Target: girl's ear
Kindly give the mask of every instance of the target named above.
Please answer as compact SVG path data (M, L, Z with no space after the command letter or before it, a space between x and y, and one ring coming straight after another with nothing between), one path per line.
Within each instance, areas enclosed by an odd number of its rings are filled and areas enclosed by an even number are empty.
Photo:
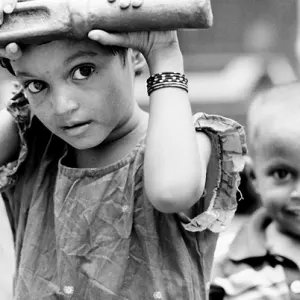
M143 71L146 65L146 62L144 57L140 52L136 50L132 50L132 63L134 67L134 71L136 76L140 75Z

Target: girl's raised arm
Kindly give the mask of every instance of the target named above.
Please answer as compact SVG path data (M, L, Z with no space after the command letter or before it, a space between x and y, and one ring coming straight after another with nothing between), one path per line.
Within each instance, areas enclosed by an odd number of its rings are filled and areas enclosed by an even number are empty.
M0 167L11 161L17 154L19 145L19 138L17 126L13 118L7 110L4 109L0 111ZM14 60L21 57L22 53L19 47L16 43L10 43L4 48L0 48L0 57ZM13 12L17 3L17 0L0 0L0 26L3 22L3 17L4 13L9 14Z
M6 164L14 159L18 152L19 142L18 128L13 118L10 114L6 109L4 109L0 111L0 150L1 148L0 155L0 167Z

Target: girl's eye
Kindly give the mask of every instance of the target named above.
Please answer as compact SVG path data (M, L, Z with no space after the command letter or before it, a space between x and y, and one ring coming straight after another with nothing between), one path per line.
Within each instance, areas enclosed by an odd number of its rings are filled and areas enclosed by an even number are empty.
M88 78L94 71L94 67L90 66L81 66L74 71L73 75L73 79L78 80L83 80Z
M33 94L39 93L40 92L45 88L45 84L43 82L39 81L33 81L25 84L25 88L28 89L29 92Z

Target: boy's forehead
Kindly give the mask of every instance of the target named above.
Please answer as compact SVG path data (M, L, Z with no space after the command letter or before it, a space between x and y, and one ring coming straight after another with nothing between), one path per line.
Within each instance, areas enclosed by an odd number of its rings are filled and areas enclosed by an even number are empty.
M300 111L300 107L298 109L291 107L287 108L288 104L276 108L272 108L268 111L262 112L261 113L260 117L254 126L258 128L257 129L261 134L258 135L262 136L269 135L273 135L278 137L282 132L286 136L292 135L296 137L296 136L300 138L300 117L299 119Z
M279 145L284 148L289 145L293 144L300 148L300 132L299 127L300 129L300 107L297 102L294 106L291 102L282 100L281 105L267 106L257 111L257 116L254 115L248 126L249 142L251 143L251 147L256 149L255 152L265 147L270 150L275 149L275 145Z
M251 105L249 111L251 113L254 115L264 114L265 112L277 114L277 110L284 110L289 111L292 107L296 108L296 107L300 108L300 83L294 83L284 86L276 87L266 92L262 92L254 101Z
M256 152L262 154L267 155L267 157L277 156L286 157L290 157L291 153L297 153L300 162L300 150L299 152L300 144L300 119L295 114L293 117L287 118L281 116L277 118L265 120L260 124L260 128L258 128L258 133L253 141L252 139L253 146L256 150Z
M299 119L300 111L300 89L293 89L282 92L284 93L270 93L263 101L259 102L249 109L248 118L248 126L252 127L261 126L263 127L269 125L271 121L271 123L282 123L286 118L293 119Z
M262 145L273 147L278 142L286 140L291 141L298 139L300 140L300 117L299 119L300 111L300 84L296 83L288 85L274 88L266 93L262 93L250 107L248 114L247 127L248 133L249 147L255 155L259 153Z

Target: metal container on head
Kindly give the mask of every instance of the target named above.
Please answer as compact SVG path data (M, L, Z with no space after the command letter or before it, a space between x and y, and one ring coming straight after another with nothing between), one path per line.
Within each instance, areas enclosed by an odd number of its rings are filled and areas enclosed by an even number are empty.
M208 28L212 26L213 18L211 7L210 0L144 0L143 5L138 8L131 7L126 9L119 8L118 2L110 3L106 0L32 0L18 3L13 13L4 15L4 22L0 28L0 47L6 46L9 42L16 42L20 44L27 44L38 43L51 40L70 38L80 39L86 37L88 32L93 29L102 29L111 32L127 32L136 31L167 30L189 28Z

